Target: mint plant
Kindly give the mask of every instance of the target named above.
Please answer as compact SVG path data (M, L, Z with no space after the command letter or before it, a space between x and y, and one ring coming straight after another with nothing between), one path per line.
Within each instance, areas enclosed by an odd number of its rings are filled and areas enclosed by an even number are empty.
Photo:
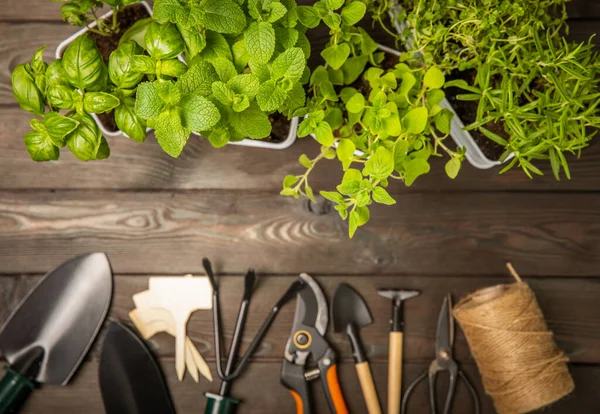
M115 96L105 91L108 80L108 70L93 40L88 36L80 36L66 50L62 59L57 60L48 65L42 60L43 46L35 53L30 63L18 65L12 73L12 83L13 93L22 109L42 117L42 120L35 118L30 123L32 130L25 137L25 143L28 151L34 161L58 160L59 156L59 148L67 146L76 157L84 161L107 158L110 154L108 144L90 114L107 112L119 106L121 101ZM65 115L61 114L60 110L67 111Z

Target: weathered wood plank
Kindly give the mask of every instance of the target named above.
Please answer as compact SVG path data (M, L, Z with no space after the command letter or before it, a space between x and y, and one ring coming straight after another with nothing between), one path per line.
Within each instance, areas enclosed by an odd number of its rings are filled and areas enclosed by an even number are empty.
M268 273L287 273L308 272L361 274L378 273L447 274L484 275L497 274L508 258L524 273L539 276L597 276L600 262L600 198L595 194L571 194L561 198L555 194L485 193L406 194L396 206L373 205L371 222L349 241L346 225L327 205L309 208L307 203L264 193L198 192L185 193L107 192L89 191L13 192L5 191L0 194L0 258L3 273L43 272L62 260L81 252L100 250L108 252L117 273L176 273L201 271L200 255L220 257L227 252L226 272L242 272L249 264Z
M175 160L163 152L151 135L143 145L126 138L108 138L112 155L108 160L84 163L78 160L64 149L60 161L49 163L33 163L25 148L22 137L29 131L30 115L16 107L0 108L0 178L0 189L34 188L39 189L97 189L101 188L124 189L252 189L279 192L284 175L301 174L303 169L297 161L302 152L314 157L319 151L319 145L311 138L299 139L291 148L281 151L233 146L217 149L201 138L192 137L180 158ZM584 151L580 160L569 156L572 179L558 182L554 179L547 162L543 162L545 175L531 180L521 171L516 169L499 176L499 169L478 170L465 163L458 177L453 181L445 176L443 159L432 159L432 171L409 188L400 183L392 183L388 191L398 194L409 192L456 190L475 190L498 191L502 190L553 191L600 191L600 145L594 145ZM329 161L323 160L311 175L310 182L315 190L332 190L343 175L338 160Z
M595 0L572 0L567 3L567 12L570 19L591 19L600 20L600 3Z
M450 291L455 301L478 288L509 282L509 277L484 277L478 278L453 276L441 277L389 276L323 276L314 274L329 298L340 282L350 283L362 294L368 304L375 322L361 332L370 359L374 361L387 361L390 301L377 296L377 288L418 289L422 295L405 303L405 341L404 360L412 362L423 362L433 358L436 324L443 296ZM542 278L527 278L535 291L547 321L556 338L574 363L600 364L600 321L597 316L600 312L600 279ZM294 276L261 276L253 298L243 344L249 343L271 307L294 279ZM289 335L296 306L291 303L283 308L256 355L257 360L266 361L280 358ZM116 276L115 281L115 291L110 318L125 321L131 326L128 315L134 306L131 296L148 288L148 279L144 276ZM224 334L227 342L231 337L244 284L240 276L226 276L221 278L221 297ZM0 280L0 297L4 299L0 308L0 325L37 280L38 276L2 276ZM205 357L214 361L214 354L211 312L199 311L192 316L188 325L188 333ZM174 356L174 339L163 333L154 337L150 342L159 356ZM351 360L351 350L344 335L330 334L328 336L335 348L340 350L342 359ZM454 353L457 359L467 362L472 358L458 326ZM98 350L94 349L94 357L98 357Z
M97 362L88 362L82 366L79 373L67 387L43 387L34 393L23 412L25 414L35 413L56 414L67 412L98 414L104 413L97 376ZM248 370L233 386L231 395L244 401L237 412L241 414L270 414L295 412L293 400L285 388L279 382L280 362L258 364L251 364ZM600 409L600 401L597 397L597 379L600 374L600 367L592 366L572 365L570 369L576 385L574 393L543 411L548 414L570 414L575 409L578 414L588 414L597 413ZM177 382L173 361L168 358L161 361L177 412L181 414L189 414L201 412L205 404L204 391L217 392L219 384L202 381L198 384L187 378L181 383ZM339 368L341 387L350 411L356 413L365 412L364 402L354 368L351 363L344 363ZM463 363L462 367L471 379L479 394L482 414L495 414L491 399L484 393L475 365ZM385 403L387 396L387 365L383 363L372 363L372 370L381 402ZM468 392L462 381L459 380L452 412L463 413L472 413L472 404ZM425 386L421 385L410 399L409 412L429 412L428 396ZM316 381L310 385L317 413L329 413L320 384ZM404 364L405 385L426 368L426 364L412 364ZM445 396L445 381L441 380L439 395Z

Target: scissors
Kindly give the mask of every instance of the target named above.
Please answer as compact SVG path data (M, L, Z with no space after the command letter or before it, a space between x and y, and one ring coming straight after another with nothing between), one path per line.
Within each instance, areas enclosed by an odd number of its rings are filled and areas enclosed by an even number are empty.
M436 357L431 363L428 369L418 376L408 387L403 398L401 408L401 413L406 414L407 406L409 398L417 385L428 376L430 409L431 414L437 414L436 399L436 379L438 372L444 371L448 371L449 375L449 385L443 414L448 414L451 408L455 391L458 376L465 382L473 400L475 414L479 414L480 410L478 395L475 389L463 371L459 369L457 362L453 359L452 352L454 337L454 320L451 313L452 305L452 299L450 293L444 298L437 325L435 348L436 348Z

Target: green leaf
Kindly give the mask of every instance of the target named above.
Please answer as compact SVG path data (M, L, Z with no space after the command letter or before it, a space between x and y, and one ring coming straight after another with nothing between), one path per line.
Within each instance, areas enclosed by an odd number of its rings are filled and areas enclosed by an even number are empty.
M267 63L271 58L274 52L275 46L275 33L271 24L267 22L253 22L248 27L244 33L244 38L249 57L250 60L259 63Z
M189 28L185 28L179 24L176 25L185 44L186 50L186 58L189 62L196 56L205 48L206 44L206 40L205 36L200 33L195 27Z
M185 44L176 26L171 23L162 23L154 22L148 26L144 39L146 49L152 58L159 60L171 59L175 58L183 52L185 48Z
M62 64L64 72L70 84L79 89L83 90L87 89L96 91L104 88L107 82L107 68L93 38L87 34L77 38L68 46L63 55Z
M233 1L229 0L203 0L200 6L204 12L204 16L201 21L203 26L207 29L220 33L229 34L238 34L246 27L246 20L245 15L240 6Z
M306 60L304 54L300 48L293 47L285 51L276 58L273 63L271 69L272 75L275 80L283 78L289 79L295 82L300 79L306 66Z
M297 42L299 37L299 33L296 29L284 27L275 27L274 30L276 35L276 39L283 49L286 50L291 48L295 46Z
M299 158L299 162L303 167L307 168L307 169L312 167L312 163L310 159L304 154L302 154Z
M184 74L187 70L187 65L179 60L177 59L170 59L166 60L162 60L157 62L157 75L175 77L175 78L179 77Z
M72 132L78 127L79 123L77 120L61 115L56 112L50 112L44 115L44 123L47 132L54 145L58 147L63 147L65 144L65 137Z
M377 179L385 179L394 171L394 158L392 152L383 147L378 147L377 149L366 162L362 174L371 176Z
M323 0L327 9L327 10L332 11L339 9L344 4L344 0Z
M46 83L48 88L56 85L70 86L63 68L61 59L57 59L50 64L46 70L45 75L46 79Z
M342 21L345 26L353 26L359 22L364 16L366 11L366 5L359 1L352 1L342 9L341 15Z
M419 107L410 111L406 114L402 120L403 127L406 129L407 133L416 134L422 133L427 125L428 117L428 112L427 108L423 107Z
M212 84L212 88L213 96L222 104L226 106L231 106L233 102L233 99L235 95L233 91L223 82L217 81Z
M206 137L214 148L220 148L225 146L229 141L230 133L227 128L217 128L207 133Z
M218 75L219 79L223 82L226 82L238 74L234 64L231 60L219 57L211 61L211 63L214 67Z
M445 93L440 89L432 89L426 93L426 101L428 109L431 111L432 108L438 105L442 102L445 97Z
M284 179L282 184L283 188L287 188L291 187L298 182L299 179L298 176L291 175L287 175Z
M408 99L410 91L414 87L416 83L416 79L414 75L410 72L406 72L402 74L401 79L401 83L398 92L403 97Z
M342 126L344 122L343 114L341 109L337 107L331 107L326 110L324 120L331 126L332 130L336 130Z
M324 197L326 199L330 201L338 204L342 204L344 203L344 199L342 195L337 192L324 191L320 191L320 195Z
M401 126L397 108L395 102L389 102L384 105L384 109L388 110L391 115L383 119L383 129L389 136L396 137L401 134Z
M306 6L300 5L296 7L296 12L299 20L302 24L308 28L314 28L318 26L321 20L319 13L311 6Z
M340 69L347 59L350 53L350 47L345 43L341 43L343 44L332 45L322 51L321 55L325 60L329 66L335 70Z
M432 66L434 67L429 68L426 73L424 77L423 83L427 89L438 89L442 88L445 82L445 78L443 72L436 66Z
M384 188L378 186L378 187L373 188L373 200L378 203L387 205L391 205L396 204L396 202L389 194Z
M88 92L84 94L83 104L85 112L97 114L107 112L117 107L120 103L118 98L108 93L102 92Z
M342 179L342 182L351 181L355 180L359 182L363 180L363 176L361 172L359 170L350 168L345 171L345 172Z
M211 63L204 61L199 61L190 67L187 72L180 77L177 82L183 94L199 94L203 96L209 96L212 92L211 84L219 80L217 72Z
M268 115L259 108L256 103L252 103L248 108L241 112L236 116L232 117L231 121L235 129L244 136L253 139L262 139L267 137L270 135L272 128L271 122L269 120Z
M231 89L231 90L237 94L242 94L248 96L251 100L255 97L258 92L260 86L260 82L257 76L251 73L247 73L245 74L237 75L228 81L227 84Z
M110 54L108 66L108 72L111 80L119 89L128 89L136 87L138 83L142 80L145 74L134 71L132 67L132 60L134 56L143 53L143 49L136 43L131 41L122 44L114 51Z
M263 9L264 13L263 12L264 19L268 22L273 23L280 19L287 13L287 9L284 5L277 1L273 1L265 6Z
M156 71L157 62L152 58L148 56L142 55L136 55L131 57L130 63L132 71L139 74L143 78L144 74L148 74L155 75Z
M298 39L295 45L297 47L301 48L307 60L308 59L309 59L311 55L311 46L310 42L305 34L299 32L298 37Z
M157 84L153 82L143 82L138 87L136 96L135 109L136 115L143 119L151 119L156 118L160 115L164 108L165 104L158 94L157 89Z
M30 112L37 115L43 115L45 111L43 96L41 92L38 89L33 78L26 70L24 65L17 65L13 71L11 78L13 93L21 108L26 111Z
M411 186L418 177L429 172L430 170L430 166L426 159L420 158L414 158L404 165L405 174L404 178L406 186Z
M160 22L175 22L178 14L183 7L178 0L155 0L153 10L153 19L154 19Z
M157 141L161 147L166 153L175 158L179 156L186 144L191 132L189 128L183 127L181 119L176 108L172 108L161 113L154 124L155 134Z
M33 161L39 162L55 160L59 160L59 148L55 146L47 132L31 131L25 135L24 140L27 149Z
M303 138L312 133L313 127L310 122L311 121L307 118L300 122L298 127L297 134L299 138Z
M83 161L95 160L101 144L102 135L95 121L90 115L84 114L76 114L71 117L79 123L76 129L71 132L66 138L69 150L79 159Z
M346 104L346 109L351 113L358 113L362 111L364 109L365 105L365 100L364 96L360 93L356 93L350 98Z
M123 44L130 41L133 41L141 47L145 47L144 41L144 37L147 30L148 26L152 23L153 19L149 17L137 21L130 27L124 32L119 40L119 45ZM156 12L157 2L154 2L154 16L156 16Z
M351 239L354 235L358 227L363 225L367 223L370 218L370 214L369 209L365 206L360 207L356 207L350 214L349 221L349 236Z
M442 111L438 113L435 117L435 124L437 129L444 134L449 134L451 131L451 121L453 117L453 113L447 109L443 109Z
M461 163L459 158L453 157L445 164L445 171L448 177L452 179L456 178L460 170L461 166Z
M107 159L110 155L110 149L108 145L108 143L105 137L101 135L101 142L95 159L98 160Z
M220 57L233 60L231 48L224 36L218 33L210 31L205 31L205 46L202 50L199 55L194 58L192 65L200 61L212 61Z
M342 164L344 170L347 170L351 163L354 157L354 152L356 148L354 143L348 139L340 140L336 149L336 153L338 158Z
M277 110L285 101L287 94L277 84L275 80L269 80L261 85L256 96L256 100L262 110L269 112Z
M54 107L62 109L73 109L75 104L73 97L73 90L70 86L58 85L50 86L47 93L47 99Z
M331 13L329 14L328 14L323 17L323 21L330 29L334 30L338 30L341 23L341 17L339 14L335 13Z
M207 130L217 124L221 117L220 113L216 106L207 98L199 95L187 95L182 99L180 104L182 123L184 127L196 132Z
M347 180L349 181L344 181L335 188L343 195L352 196L353 196L357 195L361 190L360 185L360 181L358 180Z
M360 76L363 72L368 61L368 55L362 55L348 58L341 68L344 76L344 84L349 85L355 82ZM361 3L350 3L353 4L363 4Z
M321 122L316 125L314 132L315 137L318 142L322 145L327 146L331 146L334 141L334 137L332 132L331 127L328 122Z
M135 108L135 100L131 97L123 97L121 100L121 104L115 109L114 116L117 127L130 138L138 142L143 142L146 138L146 130L147 126L145 121L136 115Z

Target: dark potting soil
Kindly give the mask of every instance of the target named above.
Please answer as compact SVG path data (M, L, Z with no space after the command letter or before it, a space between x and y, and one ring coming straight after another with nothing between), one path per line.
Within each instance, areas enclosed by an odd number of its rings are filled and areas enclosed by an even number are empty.
M268 117L272 125L272 130L270 136L262 140L263 141L276 143L285 141L289 135L290 127L290 121L283 115L278 112L275 112Z
M94 33L90 33L96 42L97 46L106 64L108 60L111 53L118 48L119 41L123 33L133 25L137 21L151 16L142 4L134 4L136 5L128 6L117 14L117 19L119 30L119 32L109 36L104 36ZM105 20L112 21L112 16Z
M118 130L114 116L114 111L110 110L112 111L106 113L96 114L103 126L108 130L114 132Z
M477 113L478 101L464 101L457 99L457 96L465 92L457 87L445 88L446 97L464 124L468 125L476 121ZM478 130L468 131L486 157L492 160L498 160L506 149L501 145L491 140ZM446 76L446 81L461 79L472 85L476 73L474 69L469 71L457 72ZM510 140L509 134L505 132L503 122L499 122L486 124L485 128L508 141Z

